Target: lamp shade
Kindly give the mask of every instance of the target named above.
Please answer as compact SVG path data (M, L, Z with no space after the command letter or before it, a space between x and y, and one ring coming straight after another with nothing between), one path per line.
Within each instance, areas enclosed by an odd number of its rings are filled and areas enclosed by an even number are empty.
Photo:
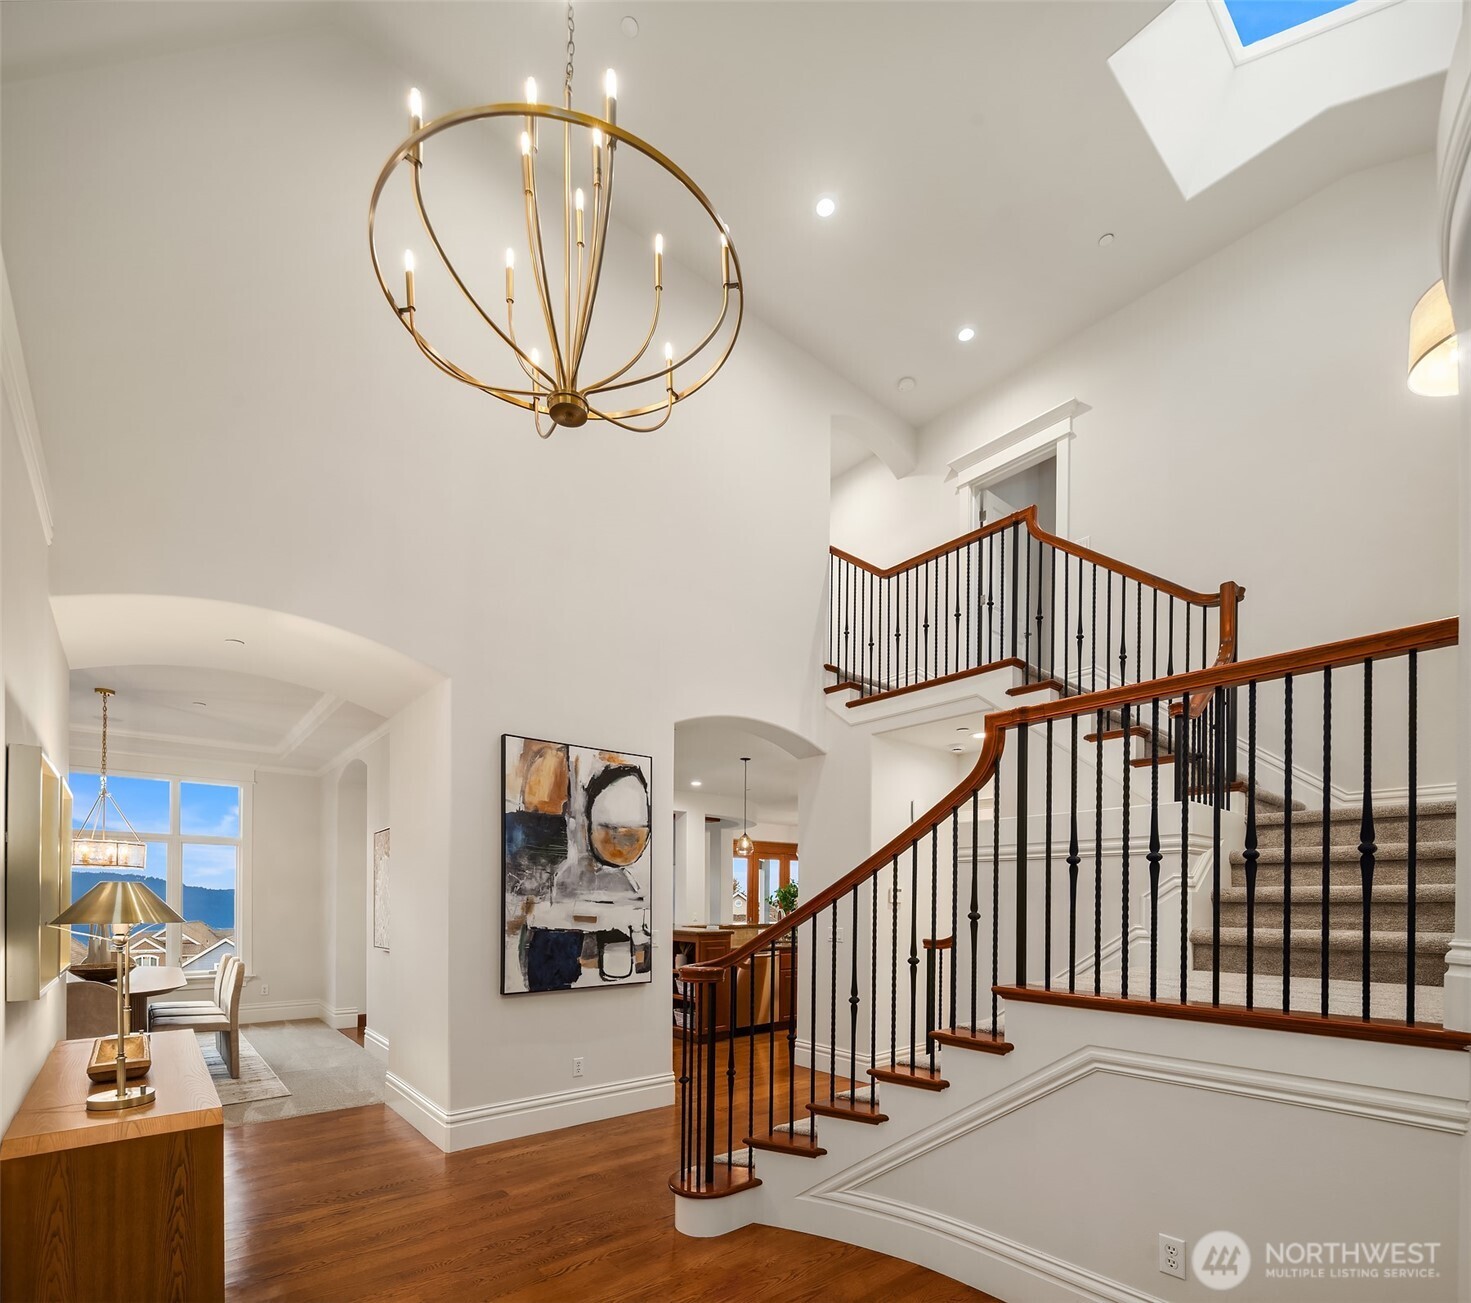
M73 866L88 868L130 868L141 869L146 867L146 845L140 841L95 836L79 833L73 835Z
M143 924L182 923L184 919L141 882L114 881L100 882L50 922L52 926L62 928L77 925L129 926Z
M1444 281L1438 281L1425 292L1412 310L1409 335L1408 384L1411 391L1422 396L1452 396L1458 394L1458 366L1456 333Z

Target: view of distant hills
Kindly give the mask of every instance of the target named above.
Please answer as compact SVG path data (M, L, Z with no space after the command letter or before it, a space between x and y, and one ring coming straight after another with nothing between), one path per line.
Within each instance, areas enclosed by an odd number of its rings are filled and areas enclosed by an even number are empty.
M229 931L235 928L235 890L199 887L186 884L183 890L183 914L185 919L201 922L218 931ZM74 868L72 874L73 898L79 897L98 883L111 879L112 874ZM139 881L162 899L167 899L165 880L152 877L133 879L130 874L130 880Z

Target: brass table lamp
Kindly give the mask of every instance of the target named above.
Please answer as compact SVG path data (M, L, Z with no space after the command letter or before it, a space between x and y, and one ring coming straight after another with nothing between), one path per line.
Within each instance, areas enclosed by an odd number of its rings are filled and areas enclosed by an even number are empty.
M50 922L52 927L67 928L76 925L101 925L110 929L117 966L117 1008L118 1027L115 1087L95 1092L88 1096L87 1107L90 1111L120 1110L152 1103L155 1096L154 1088L148 1082L129 1086L126 1079L129 996L130 946L132 928L140 924L183 923L183 918L140 882L107 881L97 884Z

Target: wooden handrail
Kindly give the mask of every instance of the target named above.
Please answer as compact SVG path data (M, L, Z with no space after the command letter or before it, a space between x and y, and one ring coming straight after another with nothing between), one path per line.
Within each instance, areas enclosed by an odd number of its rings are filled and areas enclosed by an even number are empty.
M843 877L746 944L706 964L679 969L680 981L711 982L826 910L939 825L991 781L1004 750L1008 730L1056 719L1100 712L1146 699L1192 697L1201 691L1315 671L1453 646L1458 642L1458 618L1451 618L1239 662L1219 663L1209 668L988 714L985 718L985 740L976 764L964 780L909 827Z
M679 980L691 982L716 982L727 971L791 933L839 900L891 861L893 857L933 830L990 781L1002 754L1005 742L1005 732L988 730L977 763L967 777L921 817L853 870L744 945L704 964L681 968L678 973Z
M1216 664L1210 668L1103 690L1090 694L1019 707L985 716L988 739L992 730L1004 730L1157 698L1180 698L1221 687L1278 679L1290 674L1307 673L1456 645L1458 641L1458 618L1445 619L1248 660Z
M1032 505L889 567L878 567L836 547L829 547L831 555L879 578L889 578L936 559L1023 522L1031 536L1066 553L1152 587L1183 600L1204 606L1223 606L1223 598L1228 589L1234 592L1236 602L1245 597L1245 588L1228 581L1215 593L1199 592L1048 532L1037 523L1037 507Z

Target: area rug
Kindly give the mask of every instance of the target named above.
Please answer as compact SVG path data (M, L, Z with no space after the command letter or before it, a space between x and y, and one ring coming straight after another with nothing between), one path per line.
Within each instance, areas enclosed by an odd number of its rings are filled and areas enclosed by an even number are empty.
M226 1063L217 1048L215 1033L205 1033L197 1037L222 1105L228 1106L289 1096L291 1092L245 1036L240 1036L240 1074L238 1078L231 1077Z
M386 1065L344 1035L319 1021L250 1024L249 1038L253 1048L284 1087L281 1094L228 1104L224 1111L227 1127L384 1102Z

